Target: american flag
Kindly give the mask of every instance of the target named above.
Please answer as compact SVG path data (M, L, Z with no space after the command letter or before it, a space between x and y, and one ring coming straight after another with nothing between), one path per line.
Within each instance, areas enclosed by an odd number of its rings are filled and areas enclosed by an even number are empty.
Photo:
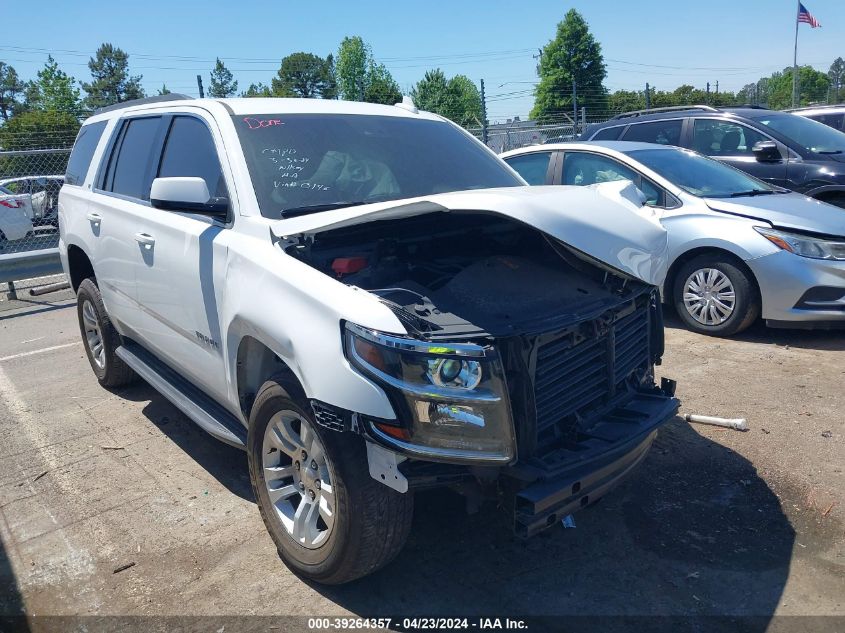
M799 3L798 22L801 23L807 23L813 28L821 27L821 25L816 19L806 8L802 3Z

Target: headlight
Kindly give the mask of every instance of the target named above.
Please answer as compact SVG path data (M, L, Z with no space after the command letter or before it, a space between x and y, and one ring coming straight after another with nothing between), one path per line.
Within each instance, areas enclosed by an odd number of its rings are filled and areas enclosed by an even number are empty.
M435 459L454 461L506 463L512 460L515 452L513 426L501 363L495 350L472 344L452 344L432 343L380 333L347 322L345 329L345 354L354 367L381 385L391 398L399 418L398 425L379 422L372 422L372 430L383 440L409 453Z
M845 240L833 240L810 237L805 235L760 227L754 227L756 231L778 247L789 252L805 257L817 259L834 260L840 261L845 260Z

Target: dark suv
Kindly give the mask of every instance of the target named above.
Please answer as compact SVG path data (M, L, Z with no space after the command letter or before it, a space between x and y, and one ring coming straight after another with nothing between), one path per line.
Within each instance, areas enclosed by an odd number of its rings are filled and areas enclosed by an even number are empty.
M673 145L691 149L725 162L763 180L845 208L845 134L808 118L756 107L716 108L707 105L654 109L621 114L606 122L588 127L582 138L586 140L617 140L646 142Z

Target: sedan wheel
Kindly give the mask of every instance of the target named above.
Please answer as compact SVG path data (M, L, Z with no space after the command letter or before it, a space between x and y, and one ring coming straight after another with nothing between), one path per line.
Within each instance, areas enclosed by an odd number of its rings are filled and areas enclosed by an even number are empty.
M683 299L685 308L691 317L703 325L710 326L720 325L728 320L734 312L736 301L736 293L733 285L727 275L715 268L704 268L695 271L686 279Z

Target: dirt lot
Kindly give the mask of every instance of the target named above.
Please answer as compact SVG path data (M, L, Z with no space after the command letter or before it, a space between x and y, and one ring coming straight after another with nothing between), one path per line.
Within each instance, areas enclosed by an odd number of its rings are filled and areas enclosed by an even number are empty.
M663 374L678 380L683 412L747 418L751 429L746 433L689 425L678 418L665 429L638 474L596 506L576 515L577 529L555 528L528 542L515 540L492 506L468 517L459 498L448 493L419 494L413 532L405 550L388 569L339 589L311 586L291 574L279 560L253 503L244 454L207 436L144 383L111 394L97 386L80 346L73 303L66 293L35 302L0 303L0 614L225 615L528 615L679 616L702 615L760 616L756 619L710 621L699 630L781 630L839 630L845 622L845 338L843 334L771 331L759 326L735 341L704 338L670 325ZM772 615L839 615L825 620L776 618Z

